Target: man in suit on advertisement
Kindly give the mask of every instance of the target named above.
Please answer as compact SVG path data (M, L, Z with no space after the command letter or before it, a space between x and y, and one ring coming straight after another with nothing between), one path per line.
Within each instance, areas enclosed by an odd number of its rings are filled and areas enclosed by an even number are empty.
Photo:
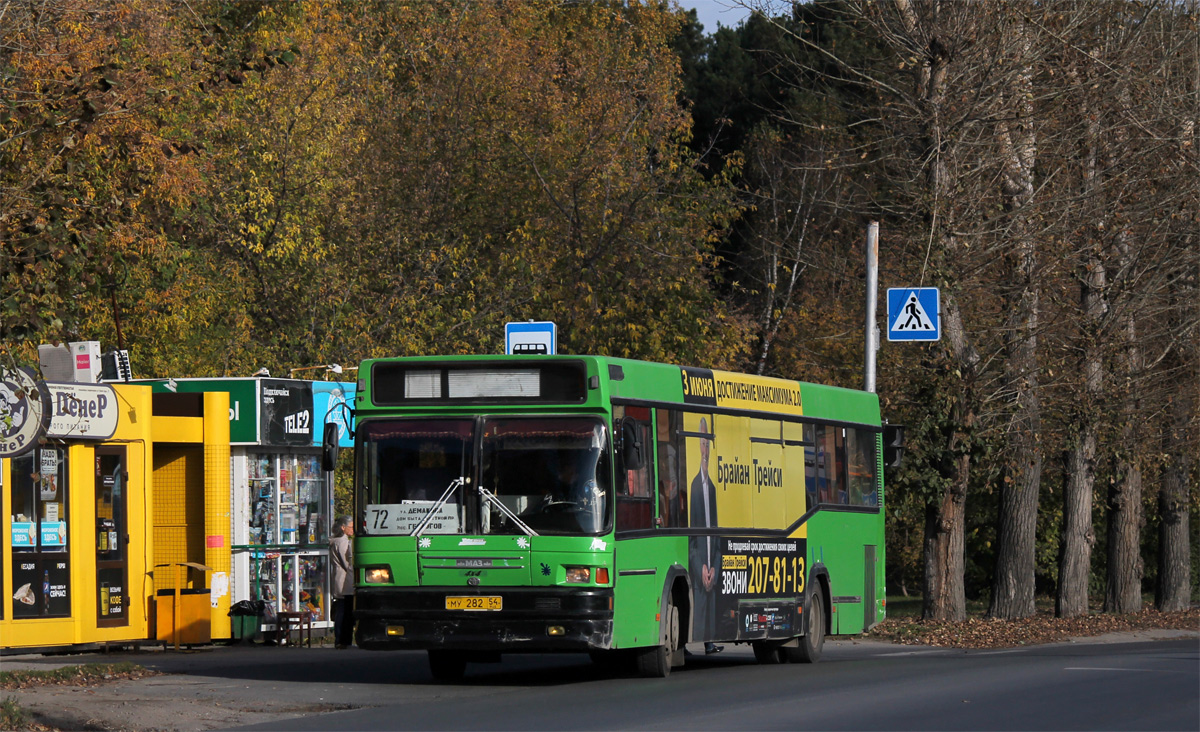
M691 537L689 544L689 554L696 605L694 616L696 625L694 636L705 639L705 653L714 653L724 649L710 641L715 631L716 599L716 563L719 556L718 537L710 536ZM715 488L708 472L710 441L706 436L699 439L700 469L691 483L690 496L690 523L693 528L718 527ZM701 417L699 424L699 433L709 435L707 421Z

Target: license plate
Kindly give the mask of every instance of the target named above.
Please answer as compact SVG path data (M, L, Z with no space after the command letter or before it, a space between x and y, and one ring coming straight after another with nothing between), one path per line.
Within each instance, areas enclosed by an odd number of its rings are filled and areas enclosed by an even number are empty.
M445 600L445 606L447 610L488 611L498 611L502 609L502 596L473 596L469 597L457 596L447 596Z

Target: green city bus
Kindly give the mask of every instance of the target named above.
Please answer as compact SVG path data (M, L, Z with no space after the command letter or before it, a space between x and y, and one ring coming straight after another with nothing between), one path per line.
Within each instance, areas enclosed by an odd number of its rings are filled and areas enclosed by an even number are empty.
M873 393L765 377L599 356L492 356L381 358L362 363L355 407L356 642L365 650L427 649L432 674L441 681L461 678L468 662L493 661L508 652L587 652L599 663L627 662L642 675L662 677L684 663L686 642L750 643L759 663L816 662L827 634L860 634L885 617L882 431L878 399Z

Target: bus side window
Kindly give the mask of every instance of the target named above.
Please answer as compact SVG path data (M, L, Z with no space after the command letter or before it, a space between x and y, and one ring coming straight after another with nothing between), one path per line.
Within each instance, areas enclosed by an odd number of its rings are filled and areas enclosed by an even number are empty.
M833 428L825 425L814 425L815 447L815 463L817 503L826 505L835 503L836 479L834 475L835 452L833 440Z
M651 529L653 525L652 461L645 459L640 469L630 470L621 462L620 451L617 451L617 499L616 503L617 523L617 530ZM640 433L642 443L648 451L651 444L650 421L650 412L648 408L627 407L625 413L627 417L637 420L637 428Z
M683 453L682 437L680 433L682 429L682 413L676 410L659 409L656 413L658 512L658 526L664 528L688 526L688 515L686 509L686 489L682 480L680 457Z
M833 454L834 460L834 469L832 475L834 482L832 495L835 503L846 506L849 502L846 469L846 429L839 427L831 427L827 429L833 433L834 450Z
M878 506L878 493L876 487L876 432L859 429L848 429L847 434L848 468L849 474L849 504L856 506Z
M812 511L818 504L817 447L815 440L815 426L811 424L804 424L803 429L803 436L805 456L805 484L807 496L806 510Z

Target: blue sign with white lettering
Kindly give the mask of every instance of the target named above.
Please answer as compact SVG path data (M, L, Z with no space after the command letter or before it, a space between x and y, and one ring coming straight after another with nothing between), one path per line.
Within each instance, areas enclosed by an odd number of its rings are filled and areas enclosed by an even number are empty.
M510 322L505 325L506 355L556 355L556 343L557 339L556 324L550 321L530 321L526 322Z
M323 438L324 424L331 423L337 425L339 447L350 448L354 446L352 435L354 427L353 410L356 394L356 383L312 381L314 413L314 428L312 434L313 445L321 445Z
M62 521L42 521L40 525L41 547L61 547L66 545L66 522Z
M890 288L887 292L888 308L888 320L887 337L889 341L936 341L940 339L940 296L938 288Z
M36 547L37 526L35 522L14 522L11 523L12 535L12 544L14 547L27 548Z

